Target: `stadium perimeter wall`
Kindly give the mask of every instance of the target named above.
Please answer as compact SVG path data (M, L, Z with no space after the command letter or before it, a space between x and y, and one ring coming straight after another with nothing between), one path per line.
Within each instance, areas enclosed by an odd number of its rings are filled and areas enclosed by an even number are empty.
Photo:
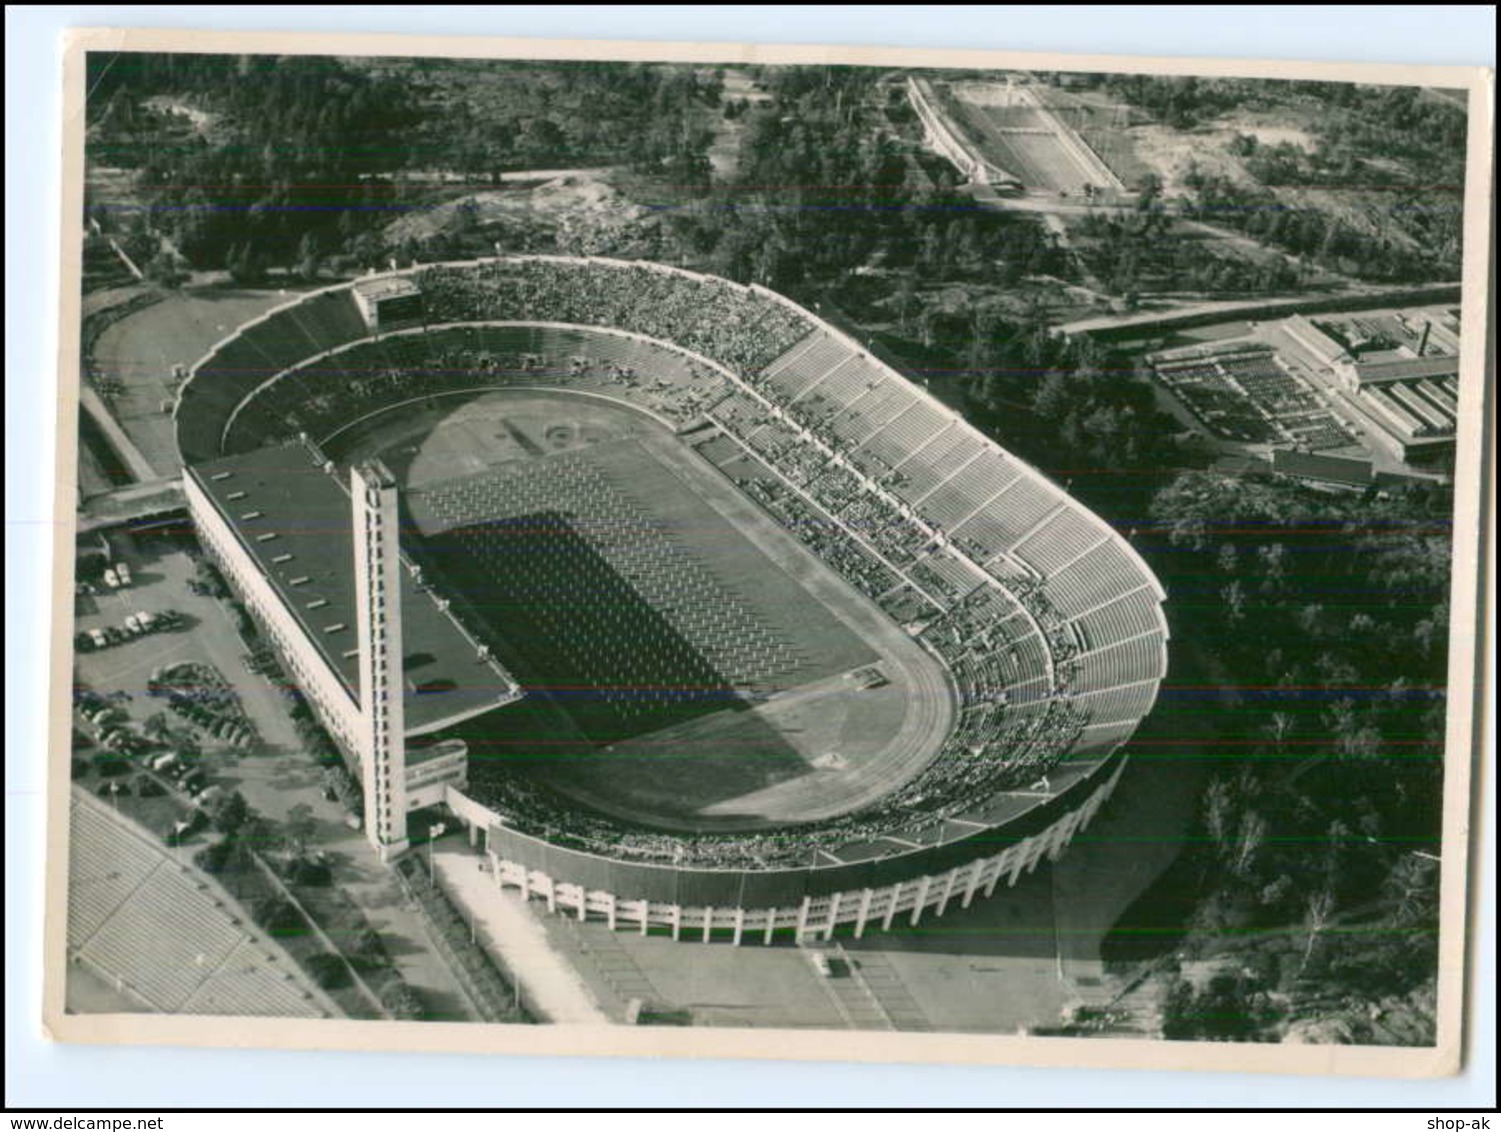
M583 917L598 914L614 925L696 931L708 938L716 931L730 931L738 944L749 932L769 941L777 930L831 934L837 924L852 924L857 934L873 923L889 928L898 915L915 924L931 909L938 915L956 898L966 907L977 894L989 895L1005 876L1011 884L1045 857L1056 858L1111 794L1127 761L1120 748L1130 731L1113 724L1109 758L1057 795L1005 820L945 823L941 834L912 834L911 849L863 862L758 870L726 870L636 862L551 843L508 827L499 816L450 786L444 796L451 809L469 825L473 839L483 830L495 880L545 900L550 907ZM303 362L274 371L268 367L239 389L203 389L209 415L233 416L244 396ZM860 351L853 339L775 292L715 279L716 283L781 303L811 326ZM348 283L298 297L228 336L197 365L183 392L214 373L199 373L224 346L242 337L248 328ZM703 281L712 277L668 266L590 257L601 268L646 268ZM1162 589L1134 549L1115 536L1160 601ZM1031 477L1061 500L1069 497L1035 469L1017 460ZM710 358L698 358L747 391L746 383ZM189 491L195 518L213 510ZM571 257L525 256L508 258L579 263ZM265 579L235 578L243 593ZM1081 508L1097 528L1115 534L1102 519ZM273 621L274 594L258 612ZM394 273L404 276L436 265L425 265ZM180 398L176 416L182 429L184 404ZM215 430L223 443L228 421ZM446 267L480 266L487 259ZM916 389L919 396L938 406L932 396ZM185 483L192 484L192 470L185 469Z
M669 929L676 940L689 931L708 941L716 931L731 933L733 942L771 942L777 930L830 939L838 925L851 925L857 938L872 925L888 931L899 916L916 926L926 914L941 915L954 900L967 909L976 896L991 896L1004 878L1009 887L1045 859L1057 860L1076 834L1087 826L1115 789L1128 760L1119 753L1094 773L1001 829L985 829L962 839L892 857L860 863L778 870L721 870L629 862L558 845L504 826L499 816L452 787L447 794L448 807L470 826L471 841L482 833L494 883L546 901L548 911L604 919L611 928Z

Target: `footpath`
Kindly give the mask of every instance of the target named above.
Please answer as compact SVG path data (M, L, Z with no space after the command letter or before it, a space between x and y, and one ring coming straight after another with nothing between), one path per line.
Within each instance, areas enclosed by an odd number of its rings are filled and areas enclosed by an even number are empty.
M500 891L488 869L488 861L457 840L434 845L433 866L443 886L465 914L475 917L477 932L519 984L525 1001L550 1024L611 1024L571 965L549 945L546 932L517 891Z

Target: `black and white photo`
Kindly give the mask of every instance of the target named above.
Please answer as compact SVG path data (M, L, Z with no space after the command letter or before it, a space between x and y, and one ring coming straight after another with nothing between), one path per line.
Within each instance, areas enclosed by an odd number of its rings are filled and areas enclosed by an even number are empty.
M47 1020L59 1038L283 1045L1235 1068L1428 1076L1459 1067L1478 602L1490 187L1490 74L1481 70L1081 59L974 52L757 50L751 63L686 45L433 42L80 33L70 48L59 517Z

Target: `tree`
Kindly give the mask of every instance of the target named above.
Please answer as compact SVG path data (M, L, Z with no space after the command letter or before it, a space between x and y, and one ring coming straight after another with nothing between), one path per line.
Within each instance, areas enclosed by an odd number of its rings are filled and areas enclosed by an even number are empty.
M298 803L289 809L283 824L283 833L292 849L298 853L304 853L316 834L317 823L311 806L305 803Z
M100 749L91 756L91 760L98 774L102 777L112 777L128 773L131 765L122 753L107 749Z
M264 258L251 241L247 239L243 244L231 246L227 254L225 266L231 277L236 283L253 285L264 281L266 270Z
M1140 176L1136 184L1136 190L1138 194L1136 209L1144 212L1150 209L1160 198L1163 190L1162 179L1155 172L1146 172Z
M318 276L321 264L319 241L317 236L312 230L304 233L299 242L297 257L297 272L300 278L309 281L315 280Z
M378 966L385 962L387 957L384 943L379 934L366 922L354 932L349 944L349 952L362 962L370 966Z
M1062 420L1075 402L1075 395L1068 377L1063 372L1055 370L1047 373L1038 386L1033 398L1033 410L1046 421L1057 421Z
M317 985L324 990L338 989L350 985L352 980L348 966L340 956L328 953L320 953L307 957L304 961L304 966Z
M1232 869L1236 874L1244 877L1250 874L1254 863L1266 839L1268 826L1265 818L1255 811L1248 811L1243 815L1236 837L1231 865Z
M1277 593L1282 591L1286 575L1286 548L1282 543L1276 542L1269 545L1263 545L1256 550L1263 577L1263 591L1273 593Z
M164 712L158 711L147 717L142 724L142 731L148 737L159 742L163 741L171 730L170 722Z
M174 289L180 286L189 277L180 267L175 256L167 248L161 248L148 261L142 271L147 279L165 288Z
M413 988L398 978L393 978L381 992L380 996L382 1003L392 1016L400 1020L423 1020L426 1016L426 1009L422 1001Z
M199 764L202 758L201 746L190 730L180 727L175 727L168 730L167 737L182 766L190 768Z
M1403 854L1394 865L1385 882L1385 892L1393 907L1393 917L1397 924L1405 926L1432 921L1437 914L1439 869L1436 861L1422 854L1409 852Z
M1214 975L1195 1001L1194 1007L1199 1037L1204 1040L1219 1041L1248 1041L1256 1039L1266 1014L1265 997L1243 976L1226 972Z
M325 887L332 883L332 872L326 861L299 856L290 859L284 869L284 874L289 884L299 887Z
M194 857L194 864L204 871L213 874L221 873L229 863L234 853L234 843L230 838L211 843L198 850Z
M251 907L252 916L261 927L273 936L286 936L302 934L306 929L301 915L287 899L279 894L268 894L256 900Z
M1298 978L1303 975L1312 957L1314 949L1321 934L1327 929L1333 916L1336 903L1333 891L1328 887L1324 887L1309 895L1305 904L1304 927L1306 941L1298 970Z
M1276 711L1269 716L1264 729L1272 739L1275 746L1280 750L1296 726L1296 721L1294 716L1286 712Z
M1240 579L1235 578L1222 588L1220 595L1228 623L1233 626L1239 624L1244 621L1246 614L1246 594Z
M1217 777L1206 788L1204 798L1204 822L1211 841L1224 856L1228 857L1231 849L1231 823L1234 809L1230 784L1226 779Z
M227 834L232 835L239 831L251 814L248 804L239 792L235 791L220 799L213 808L212 821L215 828Z
M1171 984L1163 1000L1163 1036L1171 1040L1257 1041L1274 1017L1267 997L1254 980L1242 974L1221 972L1212 976L1202 990L1196 992L1191 983L1179 978Z

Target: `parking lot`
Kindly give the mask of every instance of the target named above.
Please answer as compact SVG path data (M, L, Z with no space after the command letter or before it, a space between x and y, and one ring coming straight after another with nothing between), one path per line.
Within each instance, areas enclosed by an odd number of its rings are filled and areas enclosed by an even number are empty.
M249 673L243 660L246 650L235 630L226 604L191 591L196 565L181 544L164 537L137 538L126 556L131 565L132 585L77 599L77 629L84 630L122 624L130 613L174 609L185 615L181 631L142 636L104 650L74 655L77 678L103 695L122 691L131 698L122 703L136 727L166 704L150 696L146 687L153 671L166 664L187 661L210 665L231 682L258 738L243 751L208 738L203 744L209 781L240 792L252 809L280 822L294 806L307 805L316 824L312 844L329 855L337 884L358 904L373 927L380 933L403 978L419 992L435 1017L467 1021L472 1014L455 977L434 950L416 914L406 904L394 877L359 833L345 825L342 806L323 797L319 768L300 747L285 698L269 678Z

